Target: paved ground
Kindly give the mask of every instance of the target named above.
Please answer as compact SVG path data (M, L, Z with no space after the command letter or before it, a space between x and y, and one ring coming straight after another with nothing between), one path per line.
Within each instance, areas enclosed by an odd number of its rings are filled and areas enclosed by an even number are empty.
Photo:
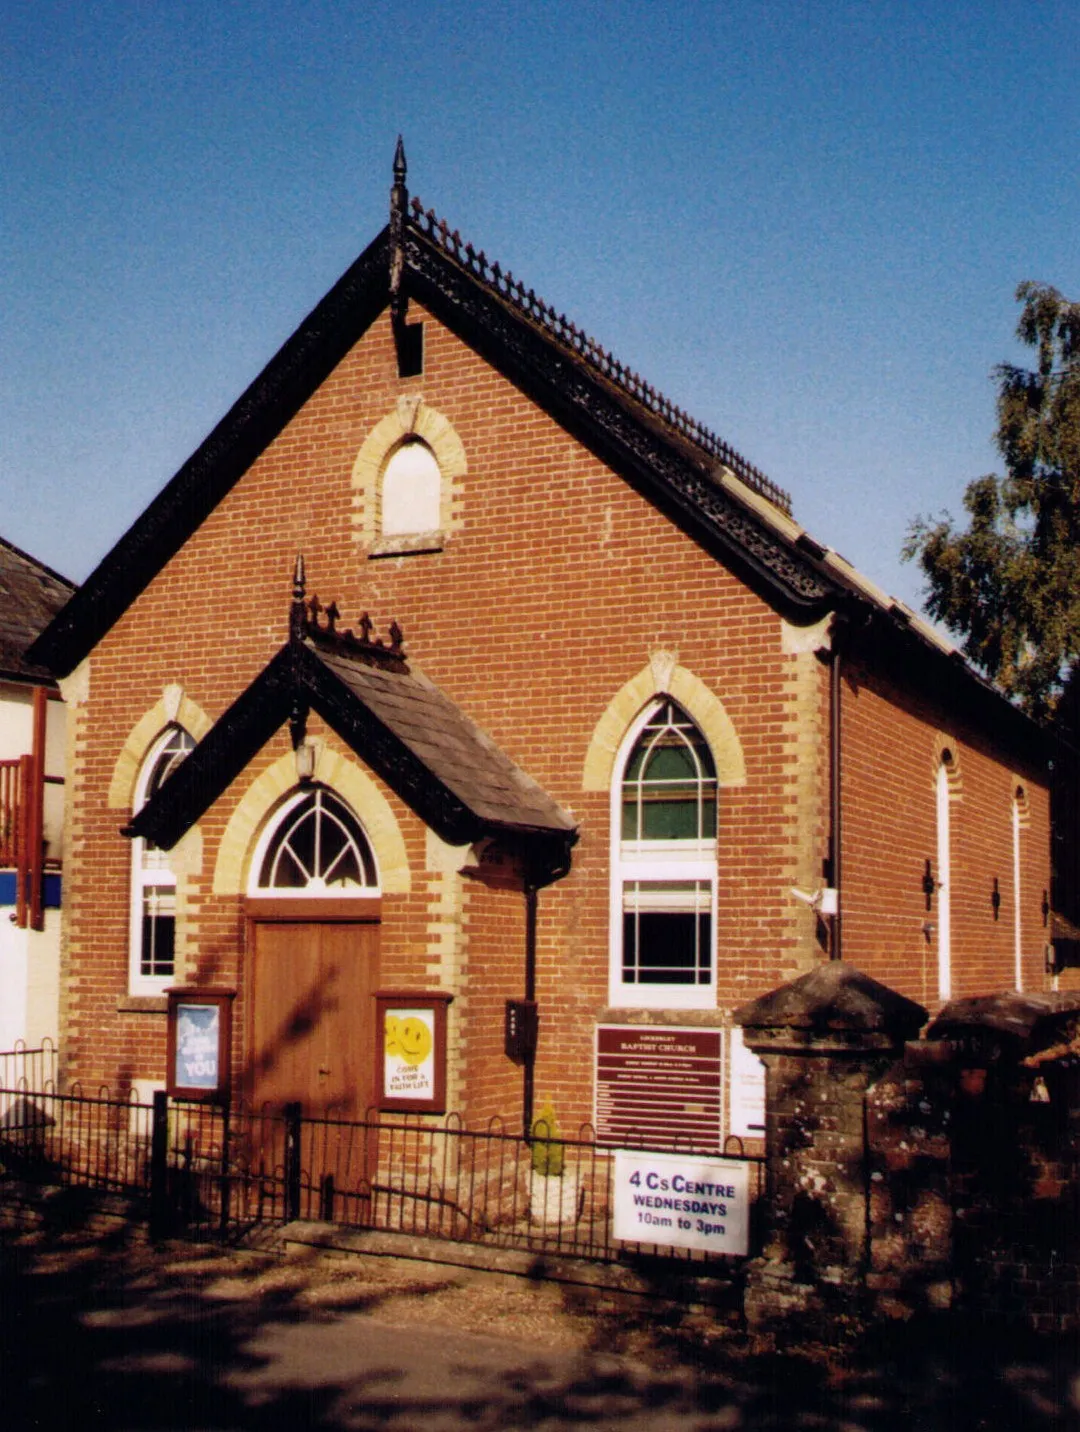
M584 1313L569 1290L508 1277L390 1259L334 1260L311 1254L295 1258L175 1243L154 1251L122 1230L99 1237L76 1228L59 1233L0 1233L0 1428L7 1432L29 1429L292 1429L414 1429L419 1432L531 1428L647 1429L816 1429L839 1432L960 1432L1080 1428L1080 1358L1076 1346L1011 1339L994 1347L986 1335L932 1327L898 1329L850 1352L753 1356L738 1336L693 1321L666 1327Z

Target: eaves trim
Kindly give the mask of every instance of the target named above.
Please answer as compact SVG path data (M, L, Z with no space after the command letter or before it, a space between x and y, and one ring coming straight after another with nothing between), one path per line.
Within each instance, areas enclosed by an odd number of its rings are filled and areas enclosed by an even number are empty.
M326 294L188 460L147 507L29 649L27 658L61 676L66 675L88 654L243 476L379 315L389 302L388 234L385 228Z
M761 520L753 505L741 500L742 485L718 464L678 435L666 433L657 417L634 405L631 399L606 382L583 361L562 350L540 326L532 324L411 224L406 230L406 291L445 325L520 388L579 441L745 579L760 595L803 624L819 619L834 604L839 589L820 568Z

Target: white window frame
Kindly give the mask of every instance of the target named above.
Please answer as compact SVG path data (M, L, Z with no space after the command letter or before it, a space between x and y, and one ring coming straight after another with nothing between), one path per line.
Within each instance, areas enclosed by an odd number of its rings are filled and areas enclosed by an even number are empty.
M949 775L951 759L943 754L938 765L936 781L937 895L937 931L938 997L942 1002L950 1000L952 992L951 941L951 850L950 809L951 797Z
M610 826L611 830L609 940L609 1004L613 1007L659 1009L708 1009L716 1006L718 883L717 837L700 839L623 841L622 834L623 787L626 768L643 729L666 703L677 706L705 739L701 728L692 715L666 694L649 702L629 728L616 757L610 795ZM632 983L623 979L623 938L624 894L627 884L637 881L706 884L707 888L710 938L708 983ZM717 827L719 823L719 784L717 780Z
M1023 960L1021 880L1022 876L1022 839L1024 790L1018 786L1012 800L1011 819L1013 869L1013 929L1015 990L1023 992Z
M253 852L248 873L248 895L259 898L308 900L317 899L372 899L381 895L381 885L378 862L373 845L359 816L350 804L338 792L324 786L302 783L292 791L276 809L260 835ZM263 885L259 883L261 871L271 846L296 809L312 795L319 799L324 792L344 808L355 822L363 836L375 877L374 884L345 886L327 885L321 876L300 887L286 887Z
M169 855L141 837L134 837L131 844L128 992L134 996L159 995L176 982L175 958L177 921L176 900L176 875L169 862ZM150 892L159 892L162 899L172 904L173 930L173 963L168 973L148 974L143 972L143 919L145 904ZM188 731L176 723L166 727L152 743L140 767L133 800L133 813L137 814L146 803L150 786L162 756L179 735L189 744L187 754L196 744ZM175 751L173 769L184 755Z

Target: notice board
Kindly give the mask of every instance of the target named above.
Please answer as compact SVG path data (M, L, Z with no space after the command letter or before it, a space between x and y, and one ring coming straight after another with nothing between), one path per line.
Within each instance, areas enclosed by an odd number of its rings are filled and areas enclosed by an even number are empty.
M723 1031L717 1028L601 1025L597 1027L596 1062L596 1124L599 1140L606 1144L714 1148L720 1147L723 1103Z

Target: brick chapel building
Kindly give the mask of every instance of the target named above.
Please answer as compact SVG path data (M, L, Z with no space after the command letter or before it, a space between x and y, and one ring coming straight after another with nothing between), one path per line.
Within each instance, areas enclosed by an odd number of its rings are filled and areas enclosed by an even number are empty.
M166 1077L166 988L227 990L231 1000L234 1091L357 1117L384 1095L376 996L446 1013L440 1103L476 1126L499 1114L512 1126L550 1100L564 1131L595 1121L604 1137L755 1129L754 1075L729 1024L733 1008L833 956L925 1004L1007 988L1050 989L1048 758L1040 731L976 675L930 628L799 526L783 491L407 195L399 146L388 222L61 612L34 649L60 677L70 713L69 828L61 1034L67 1079L143 1091ZM612 1051L671 1036L708 1058L693 1090L609 1079Z

